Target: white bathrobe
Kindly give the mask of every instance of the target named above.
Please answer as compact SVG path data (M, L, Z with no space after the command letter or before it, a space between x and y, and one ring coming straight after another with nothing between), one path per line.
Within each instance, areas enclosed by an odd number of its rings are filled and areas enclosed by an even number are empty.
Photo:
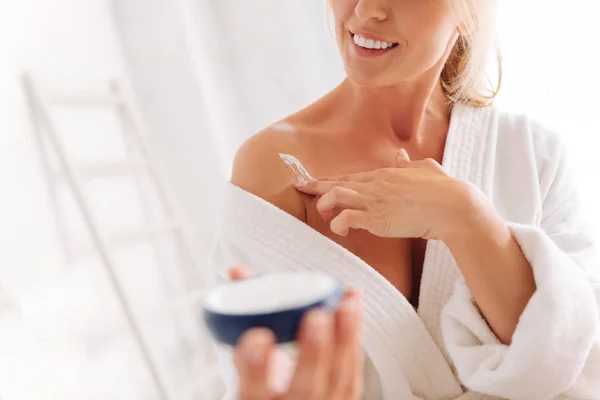
M365 395L386 400L419 399L483 399L495 397L513 399L600 399L600 282L592 237L579 214L579 199L566 165L565 150L558 137L523 117L501 113L492 108L477 109L460 106L453 110L442 166L451 176L476 184L490 200L507 223L532 267L538 288L520 318L511 345L501 344L480 313L448 248L440 241L429 241L426 251L418 311L384 278L358 257L277 207L231 184L227 185L222 218L211 263L223 278L229 265L245 265L255 273L288 270L325 270L344 284L363 288L365 312L362 344L376 376L366 377L381 386ZM229 398L235 398L236 376L230 360L225 356L221 361Z

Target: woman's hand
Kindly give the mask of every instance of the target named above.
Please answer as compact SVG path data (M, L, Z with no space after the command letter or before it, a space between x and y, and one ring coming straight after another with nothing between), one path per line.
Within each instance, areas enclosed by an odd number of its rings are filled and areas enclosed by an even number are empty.
M304 193L321 196L317 203L317 210L326 221L330 221L331 230L335 233L344 236L348 234L350 228L366 230L379 237L441 239L450 236L466 226L467 222L477 213L484 198L478 189L467 183L450 177L435 160L429 159L411 162L405 150L400 149L397 159L397 168L387 168L368 172L335 177L317 179L306 182L296 182L296 188Z
M276 393L270 382L270 376L276 356L275 339L273 333L266 329L259 328L248 331L243 335L235 349L234 358L239 378L239 400L353 400L361 398L362 386L362 361L360 340L361 302L360 293L350 289L346 294L337 312L333 316L322 310L313 310L306 315L301 323L298 342L299 354L298 361L289 385L282 393ZM231 268L230 273L231 279L243 279L249 275L243 268Z

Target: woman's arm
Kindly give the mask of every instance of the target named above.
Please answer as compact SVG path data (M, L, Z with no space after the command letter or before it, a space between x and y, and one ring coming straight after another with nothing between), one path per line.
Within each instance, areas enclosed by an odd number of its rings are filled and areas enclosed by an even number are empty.
M532 269L521 248L507 225L488 202L478 191L473 191L472 202L479 203L458 228L442 240L446 243L463 275L475 301L490 327L502 343L510 344L512 337L522 313L536 289L535 281Z
M563 146L557 142L547 151L548 157L539 177L542 203L541 224L537 226L510 222L505 225L527 261L535 282L535 290L519 316L510 345L501 343L490 328L499 329L490 320L506 312L506 301L499 299L502 310L495 310L490 298L504 292L517 298L527 292L527 283L515 281L515 287L511 289L509 279L517 280L522 272L522 260L515 256L513 266L508 262L509 256L497 253L497 249L513 247L506 232L490 235L486 238L473 239L472 256L464 255L460 244L449 243L466 280L457 283L455 292L442 312L442 331L447 349L461 379L469 389L505 398L549 399L561 396L571 399L596 399L600 393L600 320L598 308L600 293L599 269L594 238L581 213L579 196L568 170ZM483 276L483 272L493 268L497 282L492 282ZM501 238L498 243L485 243L495 237ZM496 294L485 294L486 288Z
M399 151L398 168L337 177L330 177L297 183L298 190L318 196L317 208L325 218L335 206L344 209L329 222L333 232L345 236L350 229L362 229L382 237L417 237L445 241L453 252L466 283L461 279L441 314L442 332L448 352L462 381L472 390L504 398L550 399L566 393L577 398L596 398L600 390L600 366L600 323L598 309L599 285L590 280L590 271L597 268L594 262L594 244L579 215L579 197L567 172L563 146L549 135L542 135L545 146L538 159L540 197L542 201L541 224L504 223L492 205L470 185L450 177L433 159L411 161Z

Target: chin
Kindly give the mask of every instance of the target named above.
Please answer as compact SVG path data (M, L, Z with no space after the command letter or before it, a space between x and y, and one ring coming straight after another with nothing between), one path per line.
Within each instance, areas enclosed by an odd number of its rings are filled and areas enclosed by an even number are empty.
M345 68L346 74L349 80L358 85L366 87L370 87L374 88L392 86L400 80L397 77L393 80L388 77L387 74L374 72L372 71L368 72L364 71L357 71L351 68Z
M404 67L397 59L378 60L372 59L362 59L349 54L343 57L345 71L349 80L356 84L361 86L374 88L391 86L404 80L404 76L407 71L403 71Z

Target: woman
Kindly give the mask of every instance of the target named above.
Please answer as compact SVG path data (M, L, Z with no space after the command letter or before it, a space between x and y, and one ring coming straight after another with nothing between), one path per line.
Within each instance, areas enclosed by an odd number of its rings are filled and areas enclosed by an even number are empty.
M485 59L491 47L494 8L491 0L331 0L329 4L347 79L322 99L249 139L237 152L214 259L217 268L239 263L255 273L286 269L324 269L346 284L363 290L364 299L352 288L335 317L316 310L304 320L300 336L300 359L288 377L273 377L282 370L270 332L258 329L243 336L232 360L222 358L230 397L244 399L346 399L477 398L546 399L558 397L582 399L600 398L600 336L598 307L600 284L592 279L594 246L578 215L578 198L567 171L564 149L557 137L522 116L499 113L490 106L497 91L485 91ZM277 154L286 153L296 156L318 180L296 182ZM361 363L358 329L364 320L362 344L367 356ZM242 278L248 271L233 269L230 278Z

